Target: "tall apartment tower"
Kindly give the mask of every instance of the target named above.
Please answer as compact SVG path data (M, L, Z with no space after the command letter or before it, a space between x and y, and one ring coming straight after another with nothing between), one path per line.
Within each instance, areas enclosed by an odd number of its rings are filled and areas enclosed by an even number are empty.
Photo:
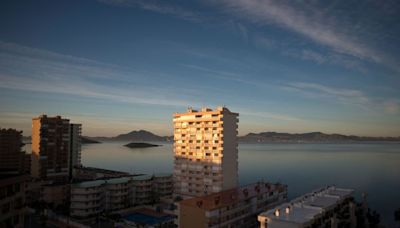
M45 115L40 116L32 119L32 165L31 174L33 177L45 180L62 181L66 181L71 178L73 166L80 164L80 140L81 124L70 124L69 119L64 119L60 116L53 117L49 117Z
M177 113L173 115L174 133L174 195L186 198L205 195L237 187L238 183L238 143L237 139L238 117L238 113L230 112L226 107L219 107L215 110L204 108L199 111L189 108L187 112L183 113Z
M24 165L25 163L25 153L21 149L23 145L22 138L22 132L14 129L0 129L0 174L20 174L24 173L25 169Z
M74 175L75 177L74 167L80 167L81 165L81 131L82 125L80 124L70 124L70 150L69 157L70 155L69 162L70 160L69 170L69 174L70 180Z

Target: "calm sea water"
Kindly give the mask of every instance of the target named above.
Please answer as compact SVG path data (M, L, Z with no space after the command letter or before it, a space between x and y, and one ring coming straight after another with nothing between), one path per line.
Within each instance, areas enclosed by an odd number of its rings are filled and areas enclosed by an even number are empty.
M239 172L240 184L245 184L263 180L274 182L280 182L288 184L289 198L293 198L302 194L323 186L334 184L341 187L356 189L356 197L360 198L362 192L367 192L369 206L380 213L383 221L389 227L394 227L394 210L400 207L400 144L239 144ZM172 144L164 144L160 147L140 149L132 149L122 146L128 142L107 142L100 144L84 145L82 149L82 162L84 166L89 166L124 171L132 173L148 173L167 172L172 173L173 165L173 157Z

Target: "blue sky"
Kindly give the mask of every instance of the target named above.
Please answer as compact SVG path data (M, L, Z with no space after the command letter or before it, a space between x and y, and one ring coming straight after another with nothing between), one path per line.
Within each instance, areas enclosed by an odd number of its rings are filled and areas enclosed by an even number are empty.
M144 129L168 136L172 131L172 113L185 111L188 106L196 107L225 105L233 111L240 113L239 133L267 131L292 132L323 131L321 132L379 136L400 136L400 3L395 1L301 1L225 0L218 1L116 0L35 1L2 0L0 6L0 126L21 129L26 136L30 134L31 118L40 114L61 115L83 124L83 134L93 136L112 136L132 130Z

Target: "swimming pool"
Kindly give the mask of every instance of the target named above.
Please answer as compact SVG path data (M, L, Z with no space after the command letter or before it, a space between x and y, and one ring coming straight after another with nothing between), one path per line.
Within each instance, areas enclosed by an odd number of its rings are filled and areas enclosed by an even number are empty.
M127 220L127 221L136 223L137 224L142 224L153 225L160 224L174 220L174 216L171 215L155 216L150 215L141 213L139 212L136 212L132 213L123 217L123 219Z

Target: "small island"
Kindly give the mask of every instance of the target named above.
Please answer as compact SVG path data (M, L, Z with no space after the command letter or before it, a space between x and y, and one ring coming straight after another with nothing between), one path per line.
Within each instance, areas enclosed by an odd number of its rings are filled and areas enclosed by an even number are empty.
M124 146L131 148L143 148L154 147L158 147L162 145L151 144L149 143L137 143L133 142L125 145Z

